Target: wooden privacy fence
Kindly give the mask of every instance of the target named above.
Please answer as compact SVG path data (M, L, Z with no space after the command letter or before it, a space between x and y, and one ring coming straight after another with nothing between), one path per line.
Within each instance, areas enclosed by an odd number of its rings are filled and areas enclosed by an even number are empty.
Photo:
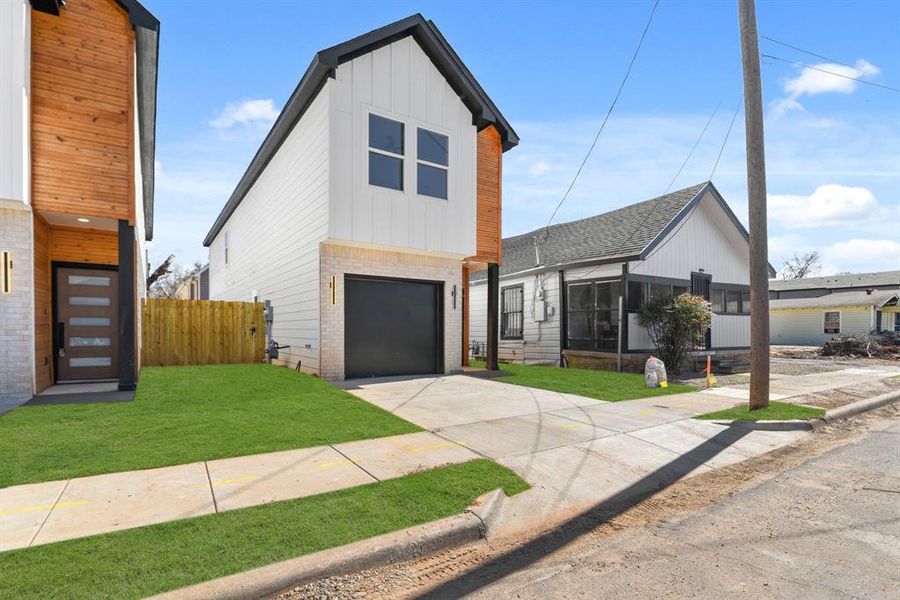
M199 365L208 364L251 363L263 362L265 356L265 323L262 303L148 298L142 303L142 335L141 366Z

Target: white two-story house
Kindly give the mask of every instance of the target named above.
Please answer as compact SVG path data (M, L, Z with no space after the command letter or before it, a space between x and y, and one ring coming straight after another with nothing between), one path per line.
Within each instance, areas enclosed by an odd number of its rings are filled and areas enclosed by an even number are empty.
M205 239L209 252L209 291L211 299L271 301L274 313L272 338L284 347L278 361L330 379L385 375L453 372L460 369L466 356L468 271L488 269L496 290L500 260L501 172L502 153L519 143L515 132L432 22L417 14L317 53ZM496 308L486 317L496 320Z

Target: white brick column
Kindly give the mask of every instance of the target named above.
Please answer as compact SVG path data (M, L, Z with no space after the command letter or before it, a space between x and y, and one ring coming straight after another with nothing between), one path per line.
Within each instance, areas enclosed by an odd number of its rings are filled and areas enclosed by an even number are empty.
M18 400L30 398L33 394L34 376L34 325L33 280L32 215L29 210L0 208L0 251L11 251L13 263L13 285L11 294L0 294L0 401Z

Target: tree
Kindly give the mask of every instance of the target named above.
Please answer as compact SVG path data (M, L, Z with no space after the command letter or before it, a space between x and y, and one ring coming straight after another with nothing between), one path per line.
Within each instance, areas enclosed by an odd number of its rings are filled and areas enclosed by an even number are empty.
M152 288L154 284L159 278L164 276L171 272L174 255L170 254L148 277L146 281L146 286L148 289Z
M675 297L661 297L648 301L638 312L638 324L645 327L656 349L656 353L671 372L678 373L689 350L696 344L701 344L706 331L711 324L711 304L703 298L685 293Z
M197 275L202 267L201 262L195 262L193 266L189 267L181 267L173 263L166 272L156 278L148 289L148 296L158 298L174 298L178 297L179 292L183 285ZM163 265L157 269L158 272Z
M784 261L781 276L785 280L802 278L816 273L820 271L822 267L819 251L814 250L801 254L796 254Z

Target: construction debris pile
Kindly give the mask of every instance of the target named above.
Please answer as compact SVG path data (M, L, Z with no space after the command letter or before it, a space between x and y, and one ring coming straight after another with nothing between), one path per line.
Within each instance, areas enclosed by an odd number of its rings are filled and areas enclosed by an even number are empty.
M900 360L900 340L893 335L889 334L873 335L841 335L833 338L825 343L820 350L821 356L833 356L837 357L893 359Z

